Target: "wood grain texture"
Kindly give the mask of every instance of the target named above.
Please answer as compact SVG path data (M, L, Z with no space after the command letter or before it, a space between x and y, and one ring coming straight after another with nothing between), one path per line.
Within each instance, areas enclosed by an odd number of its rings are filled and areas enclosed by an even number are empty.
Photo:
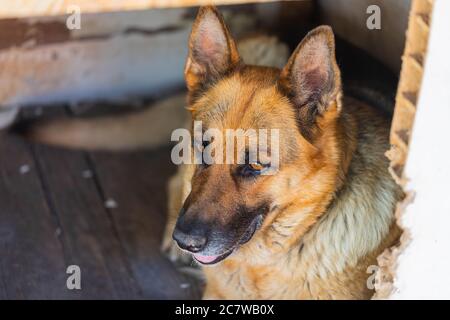
M139 294L134 280L127 266L127 262L122 252L122 247L116 235L103 200L99 194L94 180L83 178L83 171L90 169L83 153L56 149L44 146L34 147L38 165L41 171L43 181L46 186L49 200L56 213L61 226L61 238L66 254L67 263L80 266L82 273L82 290L73 290L74 298L95 298L99 297L116 299L125 298L138 298Z
M117 208L111 210L111 215L115 223L119 237L129 258L132 271L144 295L162 299L183 299L201 296L199 289L191 279L179 273L175 268L159 251L166 218L166 181L175 172L170 159L170 149L165 148L155 152L135 152L122 154L100 153L90 154L99 182L102 186L105 199L114 199L117 204ZM161 270L166 274L161 278Z
M0 255L0 299L45 299L68 298L68 292L66 285L66 265L62 246L57 236L58 224L47 201L33 157L26 143L16 137L11 137L0 133Z
M160 244L166 218L166 182L175 169L170 160L170 149L129 153L87 153L79 151L71 151L40 145L31 145L14 135L2 132L0 139L0 299L186 299L199 298L202 290L196 281L181 273L160 251ZM66 285L66 267L73 264L81 267L81 290L67 290ZM66 114L61 110L50 108L44 110L44 116ZM31 108L23 111L22 116L33 118L36 111Z

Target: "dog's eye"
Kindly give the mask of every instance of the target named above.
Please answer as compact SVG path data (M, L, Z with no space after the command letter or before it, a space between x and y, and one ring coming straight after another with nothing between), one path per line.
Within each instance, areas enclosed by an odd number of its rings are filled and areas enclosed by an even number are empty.
M244 177L255 176L260 175L266 167L262 164L258 162L254 162L256 163L252 163L246 164L242 166L240 171L240 175Z
M249 165L251 169L251 170L256 171L260 171L264 169L264 166L262 164L258 163L253 163L249 164Z

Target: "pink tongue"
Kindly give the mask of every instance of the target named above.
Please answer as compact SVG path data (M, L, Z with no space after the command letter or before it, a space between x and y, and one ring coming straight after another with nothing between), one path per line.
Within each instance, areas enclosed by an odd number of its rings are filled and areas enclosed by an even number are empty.
M196 254L193 254L194 258L200 262L205 263L210 263L214 261L219 257L217 256L208 256Z

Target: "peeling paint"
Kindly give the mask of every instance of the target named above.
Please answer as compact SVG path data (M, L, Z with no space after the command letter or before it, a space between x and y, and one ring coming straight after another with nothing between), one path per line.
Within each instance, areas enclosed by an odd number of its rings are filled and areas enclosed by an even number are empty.
M168 33L178 31L183 28L183 25L168 25L153 29L139 26L132 26L126 27L118 32L114 33L95 33L78 35L67 28L65 22L61 21L39 21L31 22L26 20L16 19L5 19L0 21L0 51L14 47L20 47L25 49L29 49L37 46L75 41L105 40L113 37L131 35L136 34L144 36L151 36L160 33Z

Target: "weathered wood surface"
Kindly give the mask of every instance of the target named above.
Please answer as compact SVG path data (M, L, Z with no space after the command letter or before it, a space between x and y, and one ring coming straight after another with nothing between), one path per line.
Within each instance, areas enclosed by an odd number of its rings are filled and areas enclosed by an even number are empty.
M14 19L0 20L0 63L2 70L0 77L0 110L9 107L29 105L62 103L83 101L112 100L122 99L132 96L153 95L161 91L183 86L183 68L187 49L186 45L192 18L186 18L186 9L174 9L139 12L81 15L81 29L68 30L65 17Z
M18 138L0 134L0 299L8 299L67 298L69 293L65 286L65 277L66 264L62 246L57 236L58 222L47 201L45 191L31 151L27 144Z
M135 278L141 289L144 296L150 296L162 299L173 298L179 299L199 296L200 292L193 280L179 273L169 261L157 252L161 242L166 218L166 182L168 177L174 173L174 167L168 166L170 162L170 149L165 148L155 152L136 152L124 154L97 153L90 155L99 185L101 185L104 198L114 200L117 205L115 209L110 210L111 217L114 222L126 256L130 257L130 267ZM164 270L165 276L161 277L161 270Z
M199 298L201 289L194 280L182 274L160 253L159 248L166 217L166 182L175 169L170 160L170 150L166 148L160 150L119 154L109 153L87 153L79 151L71 151L40 145L32 145L18 137L7 133L0 133L0 299L170 299ZM66 268L70 265L78 265L81 269L81 290L67 290L66 285Z

